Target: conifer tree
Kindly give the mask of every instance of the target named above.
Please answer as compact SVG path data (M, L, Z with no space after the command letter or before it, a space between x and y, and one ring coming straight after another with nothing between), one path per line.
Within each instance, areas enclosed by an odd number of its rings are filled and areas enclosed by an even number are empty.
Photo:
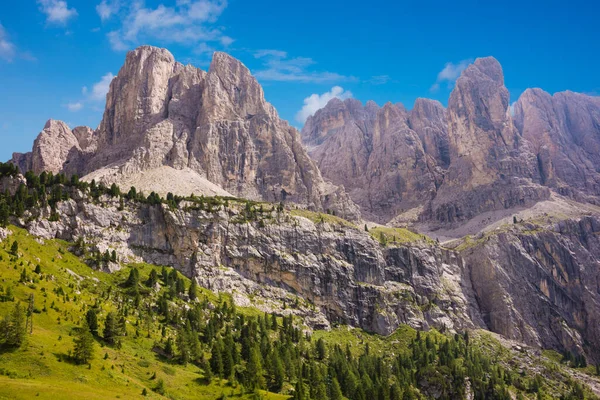
M24 344L26 337L26 316L23 308L20 303L16 303L13 309L0 323L0 343L7 347L20 347Z
M92 334L92 335L97 336L98 334L98 321L96 312L94 308L92 308L87 311L86 316L86 322L89 329Z
M74 342L73 358L77 364L84 364L88 363L93 359L94 353L94 339L91 332L86 320L83 321L82 327L78 329Z
M198 295L197 294L197 283L195 279L193 278L192 277L190 288L189 286L188 293L189 299L193 301L197 299Z
M120 337L121 335L119 327L119 323L116 316L113 312L109 312L106 317L104 330L103 335L104 340L111 345L118 347L120 347Z

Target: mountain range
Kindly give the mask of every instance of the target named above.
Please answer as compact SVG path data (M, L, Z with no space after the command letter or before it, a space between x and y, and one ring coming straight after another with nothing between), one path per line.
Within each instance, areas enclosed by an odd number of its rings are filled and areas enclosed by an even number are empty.
M280 118L272 105L265 101L261 86L242 63L223 53L215 53L208 72L176 62L167 50L144 46L128 53L124 65L110 86L103 118L98 128L80 127L70 129L64 122L49 120L28 154L14 154L12 161L23 171L76 174L86 181L137 188L147 193L232 197L279 204L283 217L269 204L235 208L220 200L217 209L204 210L188 204L176 210L143 205L120 206L115 200L100 208L78 193L56 207L34 210L16 222L38 237L72 240L83 237L101 251L117 249L119 258L171 265L209 289L236 293L241 304L258 295L270 304L285 303L291 294L309 300L315 308L300 308L296 311L318 328L341 322L388 335L401 325L459 331L481 327L533 346L572 351L600 363L600 207L600 99L567 91L552 96L539 89L527 89L511 109L500 63L492 57L478 59L459 76L446 108L436 101L419 98L410 112L402 105L334 99L308 119L301 133ZM14 193L18 182L2 183Z

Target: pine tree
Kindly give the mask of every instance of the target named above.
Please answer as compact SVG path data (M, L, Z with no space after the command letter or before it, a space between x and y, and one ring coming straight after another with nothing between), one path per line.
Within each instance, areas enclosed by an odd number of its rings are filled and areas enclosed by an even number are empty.
M210 366L212 371L220 377L223 378L224 374L224 368L222 358L222 354L217 342L214 342L211 351Z
M120 337L121 335L119 327L119 323L116 316L113 312L109 312L106 317L104 330L103 333L104 340L111 345L118 347L120 346Z
M259 389L263 389L265 385L262 366L260 350L259 350L258 346L254 346L251 350L249 359L246 366L245 377L245 385L248 389L252 390Z
M94 308L92 308L87 311L86 316L86 322L89 329L92 334L92 335L97 336L98 334L98 321L96 312Z
M78 329L77 334L74 340L73 358L77 364L84 364L88 363L93 359L94 353L94 340L91 331L85 319L82 327Z
M111 185L110 192L111 197L115 197L120 196L120 190L118 186L114 183Z
M10 253L15 256L18 256L19 248L18 242L16 241L17 240L13 241L11 248Z
M125 282L125 286L131 288L135 288L138 286L139 282L139 270L136 268L132 268L130 271L127 281Z
M3 200L0 204L0 227L6 227L8 224L10 213L7 205Z
M156 270L153 269L150 273L149 277L146 283L147 286L152 288L153 287L155 286L158 281L158 275L156 271Z
M331 378L331 383L329 387L329 399L334 400L343 400L343 395L338 381L336 377Z
M324 360L326 356L326 349L325 344L322 338L319 338L316 345L316 355L319 360Z
M20 303L16 303L12 311L4 318L0 324L0 343L8 347L20 347L24 344L26 337L26 316L23 307L21 307Z
M189 299L193 301L197 299L197 283L195 279L193 277L188 292Z

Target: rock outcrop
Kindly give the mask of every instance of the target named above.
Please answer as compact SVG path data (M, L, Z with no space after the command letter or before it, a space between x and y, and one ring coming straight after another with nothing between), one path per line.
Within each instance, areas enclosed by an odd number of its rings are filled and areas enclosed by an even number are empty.
M72 132L64 123L50 121L36 141L31 156L15 155L12 162L38 172L44 170L88 175L107 184L129 182L131 177L153 170L187 170L199 175L191 181L207 181L234 195L256 200L291 201L319 210L330 209L353 220L359 217L358 209L341 189L326 183L301 144L299 133L286 122L280 119L272 105L266 102L260 85L245 66L225 53L215 53L208 72L178 63L166 49L144 46L127 53L125 64L111 83L103 118L97 130L78 128ZM194 193L202 195L205 185L200 185ZM153 186L138 189L161 191ZM177 174L172 174L172 179L177 181Z
M600 196L600 143L600 98L571 92L557 93L553 96L539 89L527 89L515 104L514 111L515 124L524 138L530 142L532 151L536 154L540 170L542 183L556 189L560 193L580 199L597 202L589 196Z
M565 349L575 353L600 354L600 258L600 240L597 234L600 229L600 219L597 215L549 223L543 227L526 223L504 229L500 232L482 236L461 252L475 291L478 304L486 325L489 329L506 337L536 346Z
M82 236L92 251L116 250L121 262L144 262L173 266L211 290L231 293L239 304L257 306L265 310L299 314L313 327L326 327L333 323L344 323L382 334L390 334L402 323L421 329L437 328L459 331L472 328L483 328L534 346L589 355L595 362L600 345L600 238L600 212L560 219L548 217L531 222L504 225L487 233L461 240L444 247L427 240L382 245L361 228L331 216L325 219L315 213L293 210L277 211L274 205L263 204L249 210L245 203L231 200L207 203L181 202L178 207L143 204L126 200L122 206L118 199L105 196L94 202L85 194L71 188L71 200L57 203L54 221L49 207L27 211L17 223L41 238L58 238L73 242Z
M97 205L76 189L72 195L73 199L57 204L58 221L49 221L50 208L38 210L21 221L32 234L44 238L60 238L73 241L82 236L93 250L115 249L121 261L144 261L160 265L171 265L213 291L233 294L239 304L251 304L280 311L301 313L313 326L326 327L332 322L348 324L382 334L390 334L402 323L421 329L437 328L460 331L483 325L475 310L471 310L473 294L470 283L464 279L462 262L456 253L436 247L424 241L403 245L383 247L364 230L332 217L321 223L316 212L276 211L274 206L265 205L249 220L244 203L231 201L209 208L184 202L175 210L166 205L153 206L126 201L121 211L119 201L104 196Z
M355 202L360 205L364 214L373 220L384 222L406 210L418 207L431 200L436 188L435 160L426 154L418 134L409 127L409 115L403 107L388 103L381 108L371 101L363 107L359 101L352 99L345 100L333 99L321 110L307 120L302 132L311 155L317 163L324 176L335 184L343 186ZM436 135L438 131L428 131L423 121L421 132L425 135Z
M456 226L486 212L529 206L549 198L550 190L542 185L544 181L539 171L538 160L529 143L514 126L509 109L509 98L500 64L492 57L478 59L463 71L451 95L447 110L439 102L419 98L409 113L401 106L387 105L380 110L371 103L364 107L356 100L341 101L334 99L308 119L302 133L311 155L317 162L324 176L335 184L343 185L365 214L380 222L402 223L419 220L427 224L429 229Z

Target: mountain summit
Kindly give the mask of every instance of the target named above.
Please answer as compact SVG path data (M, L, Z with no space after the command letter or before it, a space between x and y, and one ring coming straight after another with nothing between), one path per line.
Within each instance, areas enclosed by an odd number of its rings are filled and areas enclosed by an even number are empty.
M31 154L14 154L12 161L23 170L62 172L81 175L85 179L136 187L141 190L181 194L232 195L256 200L291 201L319 210L330 209L350 218L358 218L358 210L341 189L326 183L303 147L297 130L279 117L274 107L265 100L262 87L241 62L224 53L215 52L208 72L176 62L169 50L147 46L143 46L127 54L125 63L110 85L103 118L97 130L84 127L71 130L62 122L50 120L36 140Z

